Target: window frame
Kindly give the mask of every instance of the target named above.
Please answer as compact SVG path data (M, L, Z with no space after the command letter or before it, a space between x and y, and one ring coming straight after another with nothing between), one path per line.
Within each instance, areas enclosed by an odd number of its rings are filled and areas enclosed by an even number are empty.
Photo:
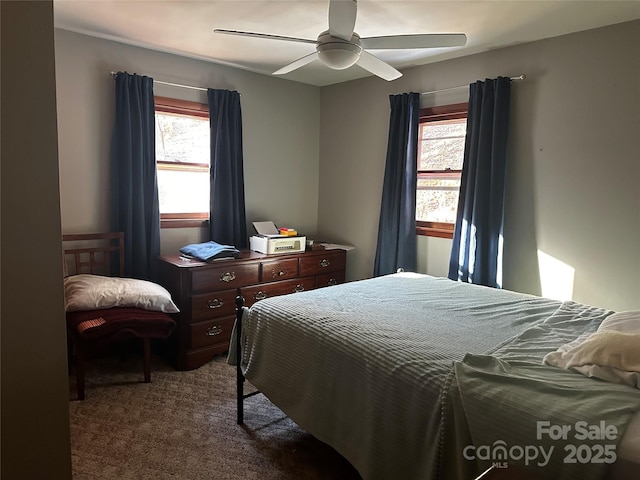
M208 105L197 102L175 99L167 97L154 96L155 112L168 113L193 117L205 118L209 121L209 112ZM197 213L160 213L160 228L168 228L205 227L209 222L209 212L199 212ZM156 161L156 168L169 170L174 169L185 171L209 171L210 166L207 164L191 163L181 163L179 168L174 162Z
M468 103L462 103L422 108L419 112L419 126L426 123L441 121L452 120L467 119L468 115ZM455 225L452 223L424 221L416 220L416 231L417 235L452 239ZM428 173L437 173L442 175L447 173L456 174L461 174L463 170L423 170L417 169L417 175ZM423 139L418 138L418 154L420 151L420 143Z

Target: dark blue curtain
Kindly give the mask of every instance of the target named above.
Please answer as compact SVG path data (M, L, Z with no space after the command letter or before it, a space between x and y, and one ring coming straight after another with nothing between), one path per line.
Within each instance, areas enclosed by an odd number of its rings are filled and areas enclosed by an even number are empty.
M160 223L156 166L155 159L155 115L153 85L153 79L145 76L131 75L125 72L119 72L115 79L115 122L112 140L111 163L111 230L124 232L125 250L125 268L124 275L135 278L154 280L157 258L160 253Z
M419 120L419 94L415 92L389 96L391 109L385 172L378 232L377 247L374 266L374 277L396 272L399 267L407 271L415 271L417 266L417 242L415 220L416 202L418 130Z
M211 159L210 234L211 240L221 244L234 246L239 249L248 247L248 241L246 225L243 168L242 127L242 119L239 93L234 91L208 89L208 98L211 132Z
M449 279L499 288L502 288L502 253L505 183L510 95L510 79L505 76L495 79L488 79L470 84L470 92L466 139L459 201L450 262Z

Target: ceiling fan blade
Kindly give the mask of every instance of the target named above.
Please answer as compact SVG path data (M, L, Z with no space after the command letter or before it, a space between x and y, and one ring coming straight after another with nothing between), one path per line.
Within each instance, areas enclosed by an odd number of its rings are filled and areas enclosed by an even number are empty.
M316 44L315 40L304 39L300 38L275 35L241 31L234 30L220 29L214 29L214 33L218 33L225 34L258 38L278 40L291 41L303 43Z
M328 23L330 35L341 38L348 41L351 40L355 26L357 10L357 4L356 0L330 0L329 7L329 14Z
M399 35L361 38L360 42L363 49L409 49L428 48L447 47L464 46L466 43L466 35L462 34L417 34L413 35Z
M371 54L365 51L362 51L356 64L377 76L389 81L395 80L403 75L401 73L390 65Z
M310 54L300 58L297 60L287 65L273 73L275 75L282 75L288 73L305 65L317 59L319 55L315 51Z

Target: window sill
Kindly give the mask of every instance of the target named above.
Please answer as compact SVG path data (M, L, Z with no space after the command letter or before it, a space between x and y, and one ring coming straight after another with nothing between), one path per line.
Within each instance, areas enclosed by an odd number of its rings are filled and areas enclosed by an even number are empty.
M208 226L210 220L192 219L161 219L160 226L162 229L167 228L203 228Z
M433 237L453 239L453 228L443 228L429 227L417 226L416 231L417 235Z

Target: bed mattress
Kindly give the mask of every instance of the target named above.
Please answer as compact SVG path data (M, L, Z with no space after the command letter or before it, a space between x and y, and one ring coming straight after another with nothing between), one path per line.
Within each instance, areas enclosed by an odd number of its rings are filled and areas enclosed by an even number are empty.
M497 399L478 386L490 376L499 387L507 377L538 374L555 376L558 369L541 365L542 356L585 331L594 330L611 311L582 305L460 283L407 272L264 300L244 311L241 364L245 377L298 424L345 456L365 479L412 478L470 478L487 467L487 461L460 457L465 445L476 442L476 425L482 426L484 443L514 428L488 428L505 422L481 422L483 401L498 409L492 415L503 415L510 394L508 388ZM545 400L536 382L519 391L520 397L538 399L526 408L511 408L509 421L524 421L523 435L531 435L530 427L538 421L570 422L574 417L560 406L552 412L539 410L545 401L571 404L561 394L567 389L591 388L597 381L563 370L557 391L549 392ZM640 396L635 389L613 387L598 390L599 404L579 410L588 423L602 420L624 432L634 411L640 406ZM567 469L556 465L555 478L601 478L607 466L596 465L585 474L582 468ZM598 411L604 401L617 405L605 412ZM528 441L515 433L510 442ZM486 359L499 360L497 367Z

